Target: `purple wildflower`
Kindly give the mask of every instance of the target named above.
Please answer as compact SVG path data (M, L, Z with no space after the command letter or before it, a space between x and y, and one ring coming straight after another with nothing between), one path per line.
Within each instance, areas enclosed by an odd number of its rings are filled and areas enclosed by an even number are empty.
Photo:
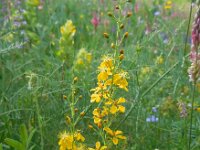
M158 122L159 119L157 119L159 118L154 115L152 115L150 116L147 118L146 117L146 122Z

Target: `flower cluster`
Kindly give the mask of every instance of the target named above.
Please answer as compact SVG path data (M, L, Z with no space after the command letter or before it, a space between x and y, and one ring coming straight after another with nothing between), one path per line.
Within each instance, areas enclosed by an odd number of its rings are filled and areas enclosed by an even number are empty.
M195 17L195 19L193 25L192 32L192 36L191 43L192 41L190 56L191 65L188 70L190 81L195 82L199 79L200 71L200 54L198 53L198 49L200 42L200 11L199 9Z
M61 37L59 41L59 47L60 47L59 51L56 52L56 55L62 58L62 60L70 60L72 53L73 53L71 49L68 48L74 44L74 36L76 32L76 27L74 26L72 21L71 20L67 20L67 22L62 26L60 28Z
M81 48L78 53L76 57L75 66L75 68L79 70L82 69L88 69L91 63L92 59L92 54L88 52L83 48Z
M125 108L123 105L126 101L126 99L122 97L116 98L114 98L115 96L114 90L121 89L128 91L127 72L123 71L116 67L114 60L114 58L109 56L104 56L102 61L98 67L99 73L97 77L97 87L91 90L94 93L92 93L90 102L93 103L98 103L98 107L93 110L93 115L94 123L100 130L104 129L102 130L106 133L103 133L108 135L108 139L110 139L115 146L119 143L119 140L125 140L126 138L120 130L114 131L109 127L112 123L112 119L114 119L118 114L123 113L125 112Z
M72 134L64 132L60 134L59 139L60 137L59 143L58 143L60 147L59 150L80 150L84 148L84 145L79 142L82 142L86 141L85 140L85 139L82 134L78 131L77 131L73 134ZM78 144L76 143L78 142L80 143Z
M166 10L170 10L172 7L172 1L171 0L167 0L165 3L164 7Z

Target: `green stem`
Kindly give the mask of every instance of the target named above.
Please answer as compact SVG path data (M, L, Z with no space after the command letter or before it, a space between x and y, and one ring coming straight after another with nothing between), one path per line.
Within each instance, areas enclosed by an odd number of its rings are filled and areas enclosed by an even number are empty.
M192 130L193 118L193 114L194 110L193 112L194 108L194 104L195 92L195 84L196 86L195 82L193 85L192 94L192 105L191 110L190 123L189 136L189 145L188 149L190 150L191 148L192 134Z
M42 123L42 119L40 114L39 103L38 105L38 100L39 99L35 98L36 110L37 117L38 123L40 134L41 139L40 144L41 150L45 149L44 148L44 143L43 134Z

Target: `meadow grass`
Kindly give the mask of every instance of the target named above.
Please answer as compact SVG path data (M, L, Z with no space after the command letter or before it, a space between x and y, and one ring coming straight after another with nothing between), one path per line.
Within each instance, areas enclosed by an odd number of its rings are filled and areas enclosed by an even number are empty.
M85 139L84 144L85 146L94 148L97 141L103 142L99 137L98 133L87 126L90 125L95 126L92 113L97 104L90 103L93 88L97 87L98 66L102 63L102 56L112 54L111 42L117 41L116 36L117 30L115 21L108 16L108 12L115 13L116 3L120 1L82 0L55 0L41 1L37 5L37 0L20 1L18 5L16 0L11 1L2 0L0 7L3 11L0 15L0 130L0 149L26 149L44 150L53 149L59 149L59 134L71 127L66 120L66 116L70 116L73 123L73 128L80 130ZM128 37L118 50L124 49L124 58L120 65L121 69L128 71L128 92L121 90L116 90L116 97L125 97L126 101L124 105L126 109L125 114L119 114L112 123L113 130L122 130L127 139L120 146L109 148L113 150L117 149L138 150L151 150L156 149L165 150L180 150L191 149L198 150L200 146L199 127L200 123L199 116L199 104L200 83L196 83L195 91L191 92L194 86L189 80L187 69L190 65L189 56L191 41L190 35L192 24L190 24L189 36L185 46L190 8L190 2L185 0L172 1L172 8L166 10L164 1L158 5L152 4L156 1L133 1L123 10L121 16L131 10L132 16L124 22L124 28L120 30L122 34L128 31ZM67 40L59 29L70 19L76 29L76 33ZM194 96L193 121L191 130L190 127L192 98ZM192 23L198 6L194 6L191 21ZM96 17L97 27L90 21ZM102 36L105 32L109 34L108 40ZM60 43L62 36L65 40L64 45ZM63 48L64 52L58 56L58 52ZM190 131L191 131L191 146L189 147ZM91 61L86 60L88 55L92 57ZM81 49L85 49L84 53L79 54ZM79 102L71 101L75 97ZM75 76L78 80L74 83Z

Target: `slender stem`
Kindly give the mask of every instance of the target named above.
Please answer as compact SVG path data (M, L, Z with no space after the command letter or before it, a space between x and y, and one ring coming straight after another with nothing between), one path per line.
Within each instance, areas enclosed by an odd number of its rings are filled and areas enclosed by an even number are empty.
M184 48L184 51L183 56L184 56L185 56L187 47L187 43L189 32L190 25L192 12L192 6L193 0L191 0L190 9L189 18L189 22L188 23L186 36ZM184 58L184 57L183 57L183 58Z
M193 117L194 104L195 92L195 84L196 86L195 82L193 85L192 94L192 105L191 110L190 123L189 136L189 145L188 149L190 150L191 148L192 135L192 131Z

